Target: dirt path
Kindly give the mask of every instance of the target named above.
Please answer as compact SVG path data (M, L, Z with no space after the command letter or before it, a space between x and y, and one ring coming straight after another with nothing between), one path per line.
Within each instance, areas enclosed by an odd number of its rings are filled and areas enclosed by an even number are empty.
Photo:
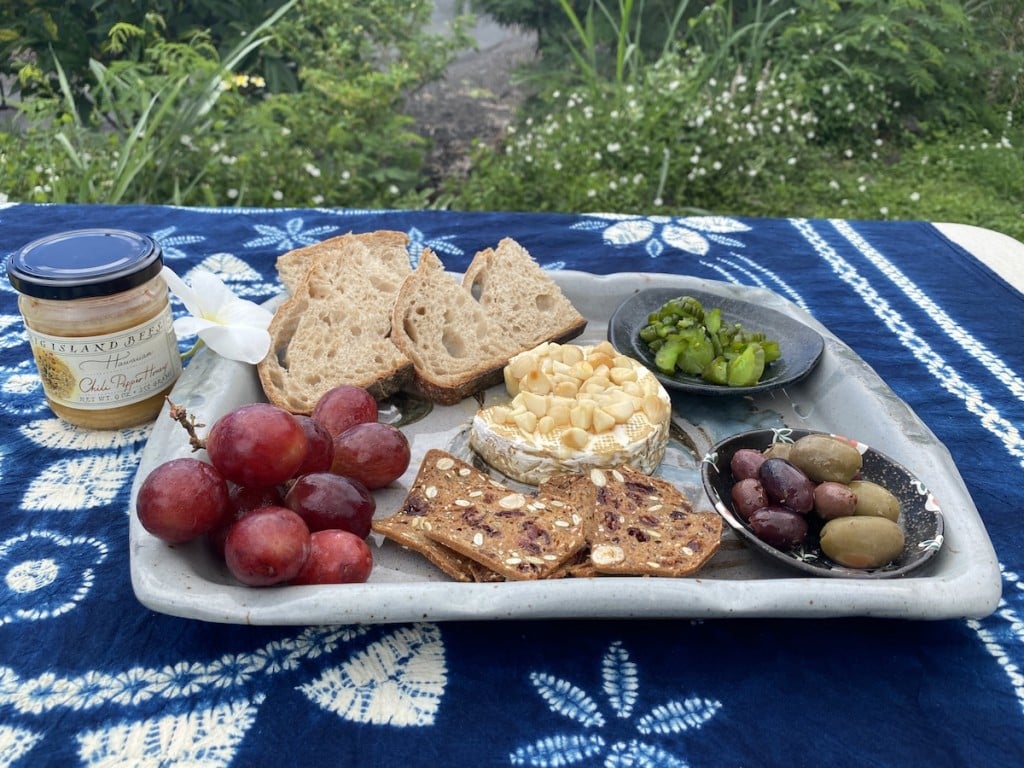
M409 114L415 118L419 133L432 143L425 168L431 184L435 186L439 179L464 176L469 167L469 153L474 139L494 144L501 139L512 120L523 97L523 90L514 83L511 75L516 67L533 59L536 52L535 38L529 34L508 30L503 35L488 37L486 46L462 56L450 65L445 79L430 84L412 96L406 107Z

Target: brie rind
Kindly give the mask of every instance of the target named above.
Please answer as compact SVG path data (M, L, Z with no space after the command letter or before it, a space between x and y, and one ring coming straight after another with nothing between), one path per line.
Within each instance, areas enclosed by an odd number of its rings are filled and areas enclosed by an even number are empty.
M506 389L512 401L478 410L470 429L470 445L487 463L506 476L534 486L555 475L628 464L645 473L652 474L662 460L668 440L671 405L669 395L654 375L638 361L618 353L607 341L591 346L565 345L548 342L512 358L504 369Z

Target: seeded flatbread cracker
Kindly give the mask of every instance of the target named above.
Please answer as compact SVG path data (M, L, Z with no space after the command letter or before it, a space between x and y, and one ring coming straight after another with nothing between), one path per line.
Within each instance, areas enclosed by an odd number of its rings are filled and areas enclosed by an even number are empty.
M500 575L472 560L427 538L419 528L425 518L402 511L398 513L373 522L372 527L374 531L383 535L403 547L417 552L453 579L462 582L489 582L505 580Z
M590 559L596 570L602 573L682 577L696 572L717 552L721 541L722 519L716 512L696 512L687 498L670 483L662 479L645 475L627 465L611 471L602 471L605 483L602 487L594 472L592 480L597 480L597 503L588 533L591 552Z
M431 449L426 453L417 476L398 514L375 522L374 529L398 541L399 531L403 541L399 542L431 558L440 557L439 568L453 567L448 553L458 554L503 578L520 580L546 577L584 545L583 521L565 500L517 492L443 450ZM430 548L420 537L436 547L440 550ZM479 581L479 574L467 577ZM455 573L466 573L460 568Z
M372 522L372 529L403 547L416 551L455 580L463 582L488 582L504 580L502 576L457 552L428 538L422 530L425 522L438 513L438 498L442 501L453 494L482 491L496 486L504 494L505 488L482 472L439 449L429 449L415 479L397 513L388 517L376 519Z
M587 518L586 536L589 547L589 563L597 573L621 575L642 575L672 577L688 576L699 570L717 551L720 545L722 526L721 517L714 512L695 512L686 496L667 480L647 475L627 465L609 470L595 469L587 475L565 475L554 478L541 486L548 492L570 500ZM577 565L576 574L586 575L586 568Z
M582 519L566 501L507 490L504 494L484 495L476 498L460 496L430 519L426 536L484 565L511 580L545 579L585 544Z

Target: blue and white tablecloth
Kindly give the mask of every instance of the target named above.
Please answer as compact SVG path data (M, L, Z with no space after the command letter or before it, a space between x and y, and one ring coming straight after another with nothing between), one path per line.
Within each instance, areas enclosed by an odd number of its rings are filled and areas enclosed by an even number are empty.
M131 591L127 543L129 491L149 428L95 433L66 426L46 409L10 284L0 290L0 766L605 766L609 767L836 766L1013 768L1024 764L1024 296L925 222L904 223L734 218L330 210L8 205L0 208L0 257L52 231L98 226L127 228L156 237L174 271L214 270L240 295L260 302L280 292L273 263L282 252L350 231L397 229L409 233L413 258L427 245L454 271L461 271L475 252L511 235L549 269L670 272L767 287L806 309L856 351L949 447L995 546L1003 576L1003 602L982 620L914 621L869 619L615 620L470 622L324 627L254 627L205 623L158 614L141 607Z

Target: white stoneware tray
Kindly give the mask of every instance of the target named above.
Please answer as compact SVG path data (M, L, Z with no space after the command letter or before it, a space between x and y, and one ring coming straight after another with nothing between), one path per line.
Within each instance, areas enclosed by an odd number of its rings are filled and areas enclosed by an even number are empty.
M162 413L143 455L132 492L130 523L130 571L135 594L145 606L163 613L215 622L269 625L293 625L547 618L663 618L876 616L912 619L984 617L997 608L1002 583L994 550L974 504L946 447L854 352L803 310L769 291L682 276L630 273L602 276L566 271L552 274L589 323L581 344L606 339L609 319L618 305L640 289L663 287L691 290L762 304L803 322L825 337L825 350L815 370L801 382L746 399L674 394L673 441L659 473L675 482L700 507L712 509L701 485L699 463L710 447L725 436L753 429L782 426L836 432L878 447L923 480L941 504L945 524L943 548L931 561L905 578L881 580L825 578L797 575L748 550L726 526L721 549L697 576L683 579L607 577L545 581L468 584L454 582L423 559L388 542L372 541L376 565L368 583L351 585L252 588L239 585L201 542L173 548L148 535L134 516L134 500L139 482L160 462L191 453L183 428ZM208 425L237 405L263 399L255 368L202 352L189 365L170 396ZM409 471L389 488L376 492L378 516L390 515L398 508L426 450L434 446L465 453L465 429L479 404L472 397L455 406L433 408L425 417L404 427L413 449ZM486 398L502 397L497 389Z

